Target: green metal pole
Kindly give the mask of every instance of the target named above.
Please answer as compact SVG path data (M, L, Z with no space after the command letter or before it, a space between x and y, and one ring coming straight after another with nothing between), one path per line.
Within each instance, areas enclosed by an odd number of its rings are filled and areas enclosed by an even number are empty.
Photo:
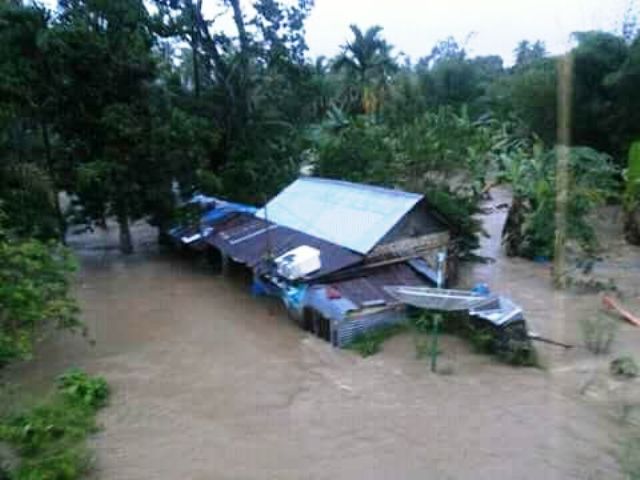
M438 346L439 325L441 318L441 314L437 314L433 316L433 321L431 337L431 371L435 373L437 368Z

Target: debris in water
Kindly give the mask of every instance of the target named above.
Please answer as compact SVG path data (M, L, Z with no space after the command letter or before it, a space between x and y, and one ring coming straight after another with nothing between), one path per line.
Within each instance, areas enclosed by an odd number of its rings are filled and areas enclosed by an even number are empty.
M617 303L612 297L605 295L602 299L603 306L609 310L614 310L620 316L627 321L635 326L640 327L640 318L637 317Z

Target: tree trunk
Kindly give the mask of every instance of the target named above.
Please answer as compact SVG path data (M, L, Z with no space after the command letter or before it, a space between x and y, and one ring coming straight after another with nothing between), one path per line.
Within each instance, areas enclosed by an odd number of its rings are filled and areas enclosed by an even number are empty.
M249 66L250 44L245 25L243 15L240 4L240 0L228 0L232 7L234 21L238 33L240 45L240 62L241 74L238 78L239 80L238 85L239 87L236 93L237 99L237 107L240 109L238 113L240 121L240 125L244 127L248 119L250 110L248 90L247 84L249 77Z
M233 16L236 27L238 32L240 43L241 53L246 56L248 54L249 46L249 42L241 9L239 0L229 0L233 10ZM244 61L248 60L244 56Z
M119 227L119 240L120 250L123 254L127 255L133 253L133 245L128 215L125 208L121 206L118 210L117 215L117 220Z
M45 121L42 121L41 125L42 137L45 153L45 157L48 175L52 185L52 196L54 209L58 220L59 236L60 240L63 245L66 244L66 235L67 225L60 203L60 199L55 180L55 175L49 134L47 125Z
M640 205L634 209L636 210L631 210L625 213L625 222L624 227L625 233L625 237L628 242L634 245L640 245Z
M192 54L195 98L199 98L201 90L199 49L200 43L200 31L197 18L198 19L201 14L202 1L200 0L195 4L192 3L192 6L191 44Z

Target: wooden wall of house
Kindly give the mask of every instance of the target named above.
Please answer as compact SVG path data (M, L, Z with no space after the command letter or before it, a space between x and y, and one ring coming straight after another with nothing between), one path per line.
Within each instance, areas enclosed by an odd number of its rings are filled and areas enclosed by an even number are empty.
M438 214L433 212L429 207L426 200L422 200L411 209L383 238L378 245L393 243L401 239L422 237L430 234L447 231L449 227L440 219Z
M430 264L436 265L435 259L438 252L448 248L450 237L448 231L442 231L416 237L404 238L400 238L395 241L377 246L368 255L366 261L369 263L376 261L387 259L409 257L415 255L424 257Z
M435 268L437 252L441 251L448 246L450 238L448 227L437 215L430 211L427 204L424 200L419 203L409 212L396 225L367 256L367 262L376 261L386 259L406 257L410 256L417 252Z

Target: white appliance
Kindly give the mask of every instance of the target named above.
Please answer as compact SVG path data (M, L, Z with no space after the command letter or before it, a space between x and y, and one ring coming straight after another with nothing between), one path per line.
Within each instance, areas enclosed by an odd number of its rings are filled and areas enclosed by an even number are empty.
M289 280L294 280L303 277L320 269L321 268L320 251L307 245L302 245L285 253L274 260L278 274L283 277Z

